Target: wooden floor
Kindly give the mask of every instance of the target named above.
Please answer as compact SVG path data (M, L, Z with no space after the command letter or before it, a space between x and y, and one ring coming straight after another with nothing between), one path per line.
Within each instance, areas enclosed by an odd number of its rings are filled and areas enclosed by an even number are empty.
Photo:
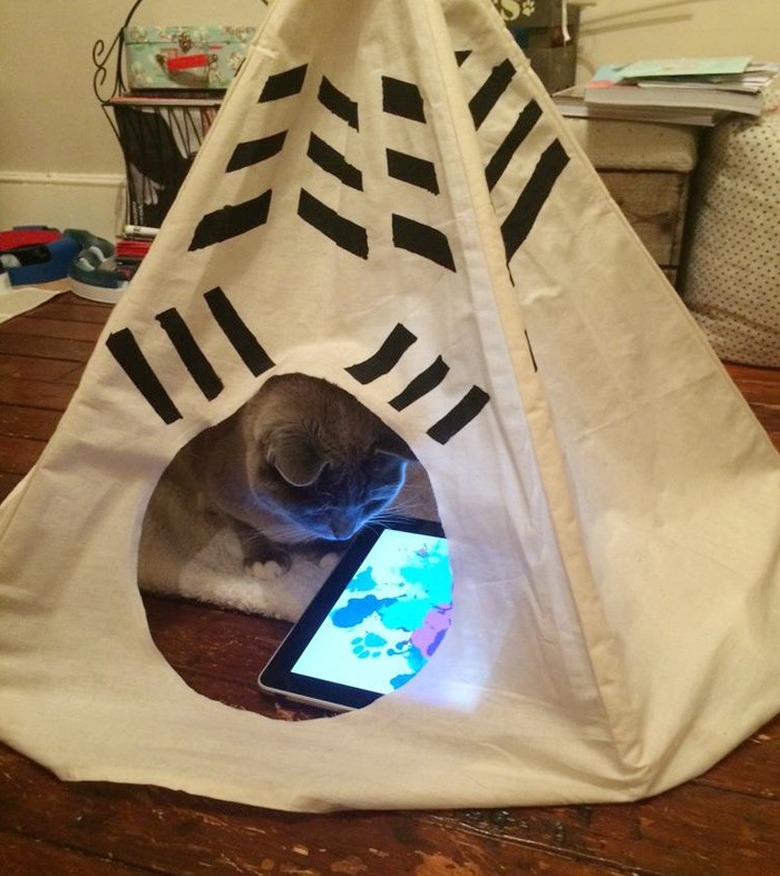
M170 874L274 874L373 876L497 876L501 874L546 874L558 876L778 876L780 866L780 719L774 720L703 777L653 799L633 804L490 810L372 813L317 816L283 814L206 800L155 788L92 783L65 784L19 754L0 744L0 875L15 876ZM14 486L37 459L74 390L109 310L66 294L0 327L0 499ZM297 719L304 715L267 702L254 687L256 668L283 631L278 623L187 603L146 598L150 627L162 652L194 689L235 706ZM780 371L733 367L730 373L780 448Z

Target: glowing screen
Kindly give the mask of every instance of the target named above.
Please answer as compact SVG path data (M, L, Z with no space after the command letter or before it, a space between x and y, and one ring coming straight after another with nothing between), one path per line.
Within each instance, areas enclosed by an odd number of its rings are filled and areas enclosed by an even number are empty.
M439 537L386 529L381 535L293 667L293 672L384 694L400 687L416 674L435 651L450 626L452 605L452 583L446 540Z

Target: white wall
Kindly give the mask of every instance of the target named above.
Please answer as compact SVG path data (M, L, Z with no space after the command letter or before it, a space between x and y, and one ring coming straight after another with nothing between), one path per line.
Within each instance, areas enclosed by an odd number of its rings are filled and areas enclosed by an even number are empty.
M30 223L86 228L110 239L121 216L118 187L124 173L119 147L92 91L92 48L98 38L110 43L132 6L131 0L0 0L0 229ZM601 0L584 11L578 79L585 79L599 63L630 61L643 57L745 53L763 59L780 61L780 0ZM134 22L168 24L221 22L231 24L253 24L261 21L266 6L259 0L143 0Z
M111 240L122 217L123 201L119 188L125 172L118 143L93 91L93 46L100 38L110 45L133 4L133 0L0 0L0 230L23 224L47 224L56 227L86 228ZM144 0L132 21L141 24L219 23L231 24L258 24L267 9L261 0Z
M583 7L578 62L578 82L588 79L598 66L605 63L620 63L647 58L660 58L713 55L751 55L757 61L780 61L780 0L657 0L597 0L594 6Z

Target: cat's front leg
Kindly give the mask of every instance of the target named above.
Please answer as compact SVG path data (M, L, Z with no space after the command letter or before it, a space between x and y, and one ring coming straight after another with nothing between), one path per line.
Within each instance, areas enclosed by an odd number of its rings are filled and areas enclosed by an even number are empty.
M262 533L242 521L234 520L233 524L240 542L243 556L245 570L253 577L260 581L274 580L289 571L293 560L290 553L277 543L270 540Z

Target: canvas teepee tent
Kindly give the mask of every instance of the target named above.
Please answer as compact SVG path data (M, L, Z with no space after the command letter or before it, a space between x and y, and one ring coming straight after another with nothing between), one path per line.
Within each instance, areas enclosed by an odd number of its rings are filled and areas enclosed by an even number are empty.
M0 528L0 738L67 778L144 782L276 808L415 807L622 800L653 793L699 773L773 714L780 700L778 586L780 468L776 454L679 302L571 140L488 0L276 0L153 250L114 314L59 429L33 473L1 508ZM289 725L228 708L191 692L151 643L136 583L137 542L147 501L164 467L189 437L238 408L270 374L296 370L322 376L348 389L407 439L428 471L451 545L455 582L454 623L435 659L407 686L359 712Z

